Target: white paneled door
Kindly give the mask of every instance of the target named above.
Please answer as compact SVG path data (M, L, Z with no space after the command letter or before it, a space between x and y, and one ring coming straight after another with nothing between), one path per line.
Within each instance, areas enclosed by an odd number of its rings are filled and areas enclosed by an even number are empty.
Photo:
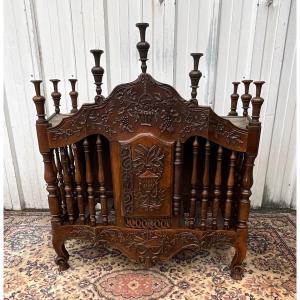
M252 206L296 207L296 179L295 111L296 103L296 0L104 0L4 0L4 29L4 113L5 117L4 152L4 204L6 209L47 208L47 200L43 175L42 158L38 151L35 129L35 110L31 99L34 93L30 79L43 79L43 91L47 99L47 113L51 114L55 110L50 96L52 89L49 79L60 78L59 89L62 94L61 108L62 112L71 110L69 78L78 78L79 104L93 101L95 90L90 70L93 65L93 58L88 50L99 47L105 51L100 63L105 68L103 95L107 96L117 84L134 80L139 74L138 54L135 46L140 38L135 23L143 21L150 23L146 37L151 46L149 53L148 71L158 80L175 86L184 98L190 99L190 86L188 74L192 67L191 52L204 52L200 67L202 74L198 96L199 103L212 106L218 114L226 115L230 107L231 82L245 79L266 80L262 95L265 99L262 115L262 140L255 167Z

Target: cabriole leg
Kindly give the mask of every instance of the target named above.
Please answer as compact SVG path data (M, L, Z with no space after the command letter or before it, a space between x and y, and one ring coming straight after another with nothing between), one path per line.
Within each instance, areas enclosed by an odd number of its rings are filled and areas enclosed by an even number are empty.
M64 238L58 235L54 234L52 238L52 241L53 247L57 255L56 259L55 257L55 262L59 267L59 271L63 271L68 269L69 267L68 261L69 257L69 254L66 249L64 243Z

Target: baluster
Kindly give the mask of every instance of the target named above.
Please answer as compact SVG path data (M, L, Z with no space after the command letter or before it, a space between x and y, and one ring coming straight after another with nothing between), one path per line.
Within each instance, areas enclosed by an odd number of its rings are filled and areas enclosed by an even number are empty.
M233 192L235 173L236 154L235 151L232 151L230 158L229 169L229 173L227 183L227 197L225 203L224 222L224 229L229 229L229 222L231 215L232 206Z
M73 144L72 147L74 153L75 169L75 178L77 197L77 201L79 209L79 220L81 224L84 224L85 220L85 210L83 194L82 181L82 171L83 173L81 160L79 156L78 147L76 144Z
M201 196L201 214L200 228L203 230L207 229L206 228L206 223L208 206L209 188L209 179L210 159L210 151L211 145L210 147L210 143L207 139L205 146L205 162L203 178L203 190Z
M59 109L60 103L61 94L62 93L58 92L58 83L61 81L58 79L52 79L50 80L53 84L54 90L51 94L52 97L54 102L55 109L55 113L58 114L60 113L60 107Z
M180 211L180 207L182 196L182 169L183 161L182 157L183 151L182 144L178 140L175 145L175 150L174 171L174 186L173 207L173 212L174 216L178 216Z
M190 102L194 104L194 105L198 105L198 102L196 98L197 96L197 90L200 78L202 77L202 73L200 72L198 68L199 66L199 61L200 59L203 55L203 53L191 53L191 55L193 58L194 64L194 68L189 74L189 75L191 82L191 87L192 89Z
M68 215L69 222L72 224L74 223L74 212L73 203L72 184L71 175L70 175L68 163L67 154L66 148L62 147L61 146L60 151L61 161L63 170L63 174L65 186L65 193L66 203Z
M52 149L49 151L51 152L52 162L54 174L56 174L55 186L56 185L58 187L58 171L55 160L54 154L54 150ZM59 189L57 188L57 194L58 200L61 205L62 201ZM62 207L60 207L60 215L63 215Z
M79 110L77 108L77 104L78 92L75 90L77 79L69 79L69 82L70 80L72 90L71 91L69 94L71 98L72 106L72 108L71 113L75 113Z
M102 77L103 79L104 70L100 65L100 61L101 55L105 52L102 50L98 49L94 49L89 51L93 54L95 62L95 65L91 70L92 73L94 78L94 82L96 86L96 95L94 99L95 101L95 103L99 103L103 98L102 94L101 96L102 90L101 86L102 84Z
M58 182L58 186L60 194L62 211L63 212L63 216L66 216L67 214L66 205L65 192L65 188L64 184L63 179L62 167L60 159L59 154L58 148L55 148L55 153L57 168L58 176L57 174Z
M218 147L217 156L217 164L215 177L214 188L214 195L212 213L212 227L213 229L217 229L217 220L219 209L219 203L221 196L221 180L222 162L222 158L223 150L221 146Z
M141 68L143 73L146 73L147 67L146 61L148 60L147 57L148 51L150 47L149 43L146 41L145 40L146 28L150 25L147 23L138 23L137 22L136 27L138 27L140 34L140 42L138 42L136 46L138 50L140 58L141 63L142 61Z
M95 214L96 216L95 203L93 185L93 179L91 165L90 152L89 147L89 143L87 138L85 138L83 143L85 156L86 166L86 179L87 185L88 201L89 207L90 221L92 225L96 225L96 221Z
M256 87L256 96L251 100L252 106L252 123L258 123L260 115L261 107L264 101L264 99L260 96L261 94L262 85L266 82L263 81L255 81L254 83Z
M195 223L196 200L196 189L197 179L198 159L198 153L199 147L198 138L196 137L194 138L193 147L193 165L192 169L191 188L190 208L189 219L189 225L192 229L194 227Z
M66 148L68 149L68 153L69 163L70 173L72 177L72 180L75 176L75 174L74 169L75 171L74 162L74 158L72 150L72 148L73 147L69 146Z
M243 163L242 172L241 193L241 198L239 202L238 219L238 228L241 229L247 228L247 224L249 213L250 205L250 201L249 199L252 193L251 192L251 188L253 184L253 172L254 162L256 155L252 154L247 154L246 152L245 157Z
M233 86L234 84L234 90L232 95L231 93L231 110L228 115L231 116L238 116L238 114L236 110L237 108L237 104L239 96L238 92L237 94L238 86L241 83L239 82L232 82Z
M244 83L245 91L245 92L241 97L243 105L243 116L248 116L248 110L250 101L253 95L249 94L249 87L252 80L243 80L242 82Z
M105 184L104 166L103 161L103 154L102 143L100 135L97 136L96 144L98 161L99 166L98 167L98 171L99 191L100 195L101 211L103 222L106 226L108 222L108 213L107 202Z
M41 94L40 85L42 81L40 80L31 80L34 85L36 94L33 98L36 108L38 118L36 121L36 126L39 145L39 150L43 157L44 167L44 178L47 184L48 198L49 207L51 215L51 223L61 223L60 210L58 195L57 190L58 189L57 184L56 175L53 169L53 154L50 150L47 142L47 130L49 125L45 117L45 98Z

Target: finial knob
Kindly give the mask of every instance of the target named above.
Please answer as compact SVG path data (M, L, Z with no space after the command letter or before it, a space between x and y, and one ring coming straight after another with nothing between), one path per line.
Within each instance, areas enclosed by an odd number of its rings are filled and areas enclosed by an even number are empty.
M76 84L77 80L78 79L71 78L73 79L69 79L70 84L71 82L71 87L72 89L69 94L71 98L72 104L72 108L71 113L75 113L78 111L77 107L77 103L78 93L75 89Z
M38 118L37 123L42 123L46 122L45 117L45 110L44 106L45 102L45 98L42 96L41 95L40 85L42 82L42 80L31 80L31 81L34 85L36 96L35 96L32 98L35 104Z
M231 96L231 110L228 115L231 116L238 116L238 113L236 112L237 104L239 96L238 92L237 94L238 86L241 83L239 82L232 82L232 83L234 87L233 95L232 93Z
M89 51L93 54L95 62L95 66L91 69L92 74L93 74L96 87L96 91L95 102L99 102L103 97L102 95L101 97L102 90L101 86L102 84L102 80L104 72L104 70L100 65L100 61L101 55L105 52L102 50L98 49L94 49Z
M145 40L146 28L150 25L147 23L137 23L136 26L137 27L139 28L140 36L140 42L136 43L138 44L136 45L139 52L140 58L141 63L142 61L141 68L143 73L146 73L147 68L146 61L148 60L147 57L148 51L150 47L149 43L146 41Z
M203 55L203 53L191 53L191 55L193 58L194 64L194 68L189 74L189 75L191 82L191 86L192 90L191 95L191 102L197 105L198 103L197 99L196 98L197 94L197 90L200 78L201 78L202 74L199 70L198 68L199 66L199 61L200 59Z
M254 80L244 80L242 81L243 83L245 88L245 92L241 97L243 105L243 116L248 116L248 112L250 100L251 100L252 96L253 95L249 94L249 89L250 83Z
M60 113L60 107L59 109L60 103L61 94L62 93L58 92L58 83L61 81L58 79L52 79L50 80L53 84L54 91L51 94L52 97L54 102L55 109L55 113L58 114Z
M265 82L266 81L255 81L254 83L256 87L256 96L251 100L252 106L252 122L254 123L258 123L259 121L260 114L262 103L263 105L264 100L261 96L260 98L262 86Z

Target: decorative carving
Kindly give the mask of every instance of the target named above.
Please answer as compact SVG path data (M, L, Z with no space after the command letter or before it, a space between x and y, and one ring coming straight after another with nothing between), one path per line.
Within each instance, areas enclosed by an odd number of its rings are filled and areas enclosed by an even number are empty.
M122 187L122 196L124 208L126 213L129 213L133 211L133 175L132 164L131 153L131 149L130 145L123 144L125 145L121 145L121 165Z
M149 219L134 217L125 217L125 225L132 228L147 229L169 228L171 227L171 219L169 218L153 218Z
M166 260L173 256L180 251L187 248L198 249L209 248L213 244L217 242L233 243L236 237L236 232L232 231L207 231L183 230L167 230L169 229L152 230L124 229L117 227L98 227L92 228L88 226L72 226L67 238L77 238L90 239L108 243L116 247L132 259L138 260L143 263L148 267L160 260Z
M157 135L166 140L175 139L179 138L182 142L187 138L193 135L200 135L218 143L220 139L224 146L232 146L232 149L242 151L246 148L247 140L247 131L236 127L228 120L223 119L215 114L210 107L193 105L189 102L182 99L175 89L168 85L157 82L147 73L142 73L135 82L120 85L116 87L108 98L104 99L96 104L86 104L75 114L62 120L57 126L49 128L49 139L51 146L57 147L64 143L73 143L87 135L101 133L111 140L122 140L127 139L141 130L141 128L147 128L147 131Z
M134 198L135 198L139 207L144 209L147 211L152 211L159 208L162 204L164 200L165 194L165 189L159 187L159 182L162 176L163 172L163 166L164 154L161 148L154 144L152 147L147 147L139 143L134 150L136 156L133 162L134 173L137 178L138 184L138 188L135 192Z

